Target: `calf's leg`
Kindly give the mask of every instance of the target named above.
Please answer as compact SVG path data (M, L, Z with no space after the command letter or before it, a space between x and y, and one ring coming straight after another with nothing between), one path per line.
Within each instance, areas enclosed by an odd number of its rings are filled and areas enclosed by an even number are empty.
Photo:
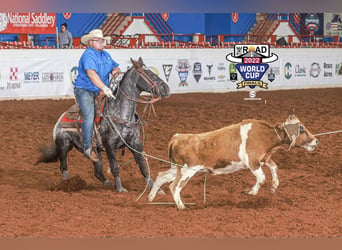
M252 172L256 178L256 183L249 192L246 193L252 195L257 195L258 192L261 186L264 184L265 180L265 175L260 165L257 169L253 170L252 171Z
M241 162L230 162L232 163L222 168L214 169L207 169L214 175L220 175L229 174L248 168Z
M277 189L279 185L279 181L277 173L277 170L278 168L276 164L272 159L268 159L265 163L266 166L268 166L271 172L272 178L272 183L271 192L272 194L276 192L276 188Z
M192 167L187 167L186 163L183 168L178 167L177 170L177 175L175 180L171 183L169 187L172 194L174 200L178 209L181 210L185 209L186 207L182 201L181 198L180 194L182 190L186 185L191 178L192 177L199 171L203 170L205 168L204 167L200 165Z
M175 165L171 165L171 167L169 170L161 172L159 172L157 177L148 196L148 200L151 202L153 201L157 193L160 189L160 187L164 184L172 181L176 178L177 168Z

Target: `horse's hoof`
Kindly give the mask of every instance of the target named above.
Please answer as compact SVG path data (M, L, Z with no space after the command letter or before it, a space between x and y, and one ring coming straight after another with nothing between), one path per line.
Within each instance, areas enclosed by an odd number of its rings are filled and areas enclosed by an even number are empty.
M112 185L112 184L109 180L105 180L103 183L103 185L107 187Z
M128 192L128 190L122 187L118 189L117 188L117 192L121 193Z
M63 180L66 180L70 178L70 177L67 171L64 171L62 172Z

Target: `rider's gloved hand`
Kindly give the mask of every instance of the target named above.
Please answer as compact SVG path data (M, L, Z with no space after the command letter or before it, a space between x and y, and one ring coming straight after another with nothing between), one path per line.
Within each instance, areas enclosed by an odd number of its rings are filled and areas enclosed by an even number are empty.
M111 89L106 86L102 89L104 93L107 97L115 99L114 95L113 94Z

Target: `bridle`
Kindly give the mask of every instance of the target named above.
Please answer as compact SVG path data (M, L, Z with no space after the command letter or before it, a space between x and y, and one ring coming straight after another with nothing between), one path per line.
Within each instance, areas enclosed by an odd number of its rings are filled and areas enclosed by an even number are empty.
M160 96L159 90L158 88L163 82L161 79L154 75L155 74L144 65L143 64L141 68L137 68L136 70L140 76L141 77L142 77L151 88L151 90L157 88L159 96Z
M151 75L149 68L148 70L144 64L143 67L139 68L135 68L136 71L140 77L144 79L146 83L150 86L150 92L149 92L152 98L149 100L138 99L134 99L130 97L120 88L120 84L117 84L119 90L125 98L126 98L137 103L139 103L150 104L155 102L161 100L161 96L160 92L158 88L163 82L162 80L157 78L158 77L152 77L154 76L153 72ZM157 89L158 95L156 98L152 93L154 89ZM121 74L125 74L123 71Z

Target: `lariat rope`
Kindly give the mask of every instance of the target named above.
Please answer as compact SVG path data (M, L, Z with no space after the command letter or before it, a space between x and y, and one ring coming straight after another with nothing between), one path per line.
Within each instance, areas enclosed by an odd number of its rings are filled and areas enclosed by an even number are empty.
M339 130L335 131L327 132L316 134L314 134L314 136L318 136L331 134L340 133L342 132L342 130Z

